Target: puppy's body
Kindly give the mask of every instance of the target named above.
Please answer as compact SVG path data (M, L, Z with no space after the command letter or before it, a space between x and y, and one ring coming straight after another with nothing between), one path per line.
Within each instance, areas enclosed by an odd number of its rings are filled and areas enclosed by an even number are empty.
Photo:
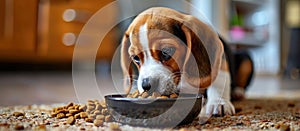
M229 66L224 53L224 47L222 42L219 38L217 33L214 32L210 26L192 16L183 14L171 9L159 7L155 7L147 10L138 15L130 25L127 30L123 38L121 53L121 62L124 75L126 79L124 86L128 88L128 92L133 89L137 89L141 92L148 91L157 91L164 95L168 95L174 93L182 92L189 93L197 93L201 90L208 89L207 94L208 98L206 106L200 115L209 117L213 114L222 114L219 105L224 105L224 113L230 115L235 113L234 108L230 101L230 85L231 83Z

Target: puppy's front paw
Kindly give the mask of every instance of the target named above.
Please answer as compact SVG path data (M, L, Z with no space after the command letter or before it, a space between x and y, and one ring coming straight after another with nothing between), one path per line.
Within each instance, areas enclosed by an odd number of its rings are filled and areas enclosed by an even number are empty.
M231 115L235 114L235 110L234 107L230 101L231 100L227 100L221 99L219 100L208 100L208 101L205 107L206 113L206 114L219 116L227 115Z
M235 87L232 93L231 92L231 96L232 100L241 100L245 98L245 89L242 87Z
M207 97L208 99L205 105L203 106L199 117L200 123L204 123L213 115L220 116L227 115L231 115L235 114L235 110L234 107L230 101L230 76L229 72L220 71L216 79L212 85L212 86L207 89Z
M212 116L216 116L231 115L235 114L235 109L230 100L226 100L221 98L222 99L212 99L211 101L209 98L205 106L203 107L199 116L199 123L203 124L204 123Z

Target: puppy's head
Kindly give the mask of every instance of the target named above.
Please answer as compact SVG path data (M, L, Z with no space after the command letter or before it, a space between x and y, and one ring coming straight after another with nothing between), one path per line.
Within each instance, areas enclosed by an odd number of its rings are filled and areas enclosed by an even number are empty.
M192 16L183 14L171 9L159 7L154 8L151 8L143 12L135 18L128 28L122 40L121 57L121 64L125 79L124 86L127 87L127 94L132 88L136 88L141 92L149 90L156 91L166 95L173 93L178 92L180 88L179 83L183 81L196 88L207 88L216 77L220 64L221 56L223 49L222 45L217 35L209 26Z

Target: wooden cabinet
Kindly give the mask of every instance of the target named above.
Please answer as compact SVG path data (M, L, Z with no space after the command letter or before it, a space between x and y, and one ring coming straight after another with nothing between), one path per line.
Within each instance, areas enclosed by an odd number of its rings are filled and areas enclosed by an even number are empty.
M38 0L26 0L26 2L23 0L0 0L0 60L7 60L11 61L18 60L23 60L30 57L34 57L35 52L37 43L36 44L37 36L37 18L38 4Z
M44 0L40 5L40 9L39 24L41 28L39 28L40 39L39 48L39 54L47 59L52 60L63 61L72 59L74 46L76 40L80 32L91 16L103 7L113 1L111 0ZM102 52L98 52L98 59L103 59L110 60L114 52L115 45L117 44L113 43L114 34L115 32L109 32L105 38L102 42L101 46ZM107 19L112 19L116 18L117 9L111 11L111 18L104 18ZM102 29L96 26L95 25L95 29Z
M100 9L114 0L0 0L0 61L27 62L71 62L73 54L75 42L80 32L88 20ZM102 42L101 47L102 52L98 52L97 59L101 59L110 60L117 45L115 42L115 30L112 30L107 34ZM117 17L117 9L110 11L111 18L105 18L108 19L113 19Z

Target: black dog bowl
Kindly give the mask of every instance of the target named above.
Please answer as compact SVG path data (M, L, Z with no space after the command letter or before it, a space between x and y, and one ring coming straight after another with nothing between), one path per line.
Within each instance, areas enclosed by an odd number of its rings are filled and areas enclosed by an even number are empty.
M180 94L178 98L168 98L164 99L154 98L128 98L124 95L109 95L105 96L107 107L110 113L113 117L115 121L126 124L134 126L161 127L174 127L180 125L191 123L198 115L200 113L202 100L202 95L194 94Z

